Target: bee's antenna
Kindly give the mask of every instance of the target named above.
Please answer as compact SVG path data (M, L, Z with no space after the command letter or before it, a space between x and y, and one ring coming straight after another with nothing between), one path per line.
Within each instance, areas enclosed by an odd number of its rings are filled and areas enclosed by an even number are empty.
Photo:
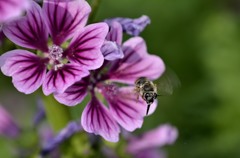
M148 115L148 114L150 107L151 104L148 104L147 107L146 115Z

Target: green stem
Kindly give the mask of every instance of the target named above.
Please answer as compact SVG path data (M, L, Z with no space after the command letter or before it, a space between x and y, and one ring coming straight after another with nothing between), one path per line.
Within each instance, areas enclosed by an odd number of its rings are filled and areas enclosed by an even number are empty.
M52 95L43 98L44 102L45 110L47 118L47 119L53 130L56 133L66 126L71 120L71 117L70 108L57 102ZM86 134L82 133L77 133L69 139L65 141L65 142L61 144L61 158L65 158L82 157L86 158L88 157L83 155L85 155L85 151L90 151L90 147L88 142L88 138Z
M94 22L96 14L100 5L101 0L92 0L91 5L92 11L89 17L89 23L90 23Z
M52 95L43 98L45 109L47 119L54 132L57 132L66 126L71 119L71 116L69 111L69 107L68 107L57 102Z

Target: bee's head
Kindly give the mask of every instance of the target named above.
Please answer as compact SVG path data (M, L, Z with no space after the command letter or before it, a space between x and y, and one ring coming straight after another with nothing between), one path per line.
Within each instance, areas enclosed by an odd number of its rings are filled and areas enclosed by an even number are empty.
M149 104L151 104L155 101L153 100L157 98L157 94L153 92L147 92L143 94L143 97L145 101Z

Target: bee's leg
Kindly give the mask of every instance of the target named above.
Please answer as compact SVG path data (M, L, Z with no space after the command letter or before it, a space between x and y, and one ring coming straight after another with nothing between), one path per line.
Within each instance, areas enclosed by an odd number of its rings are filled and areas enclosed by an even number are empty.
M137 93L136 92L137 98L136 103L139 103L140 102L139 98L139 94Z
M139 94L135 94L137 95L137 99L139 102Z
M135 87L134 92L137 97L137 101L135 102L139 102L139 90L140 89L136 88Z

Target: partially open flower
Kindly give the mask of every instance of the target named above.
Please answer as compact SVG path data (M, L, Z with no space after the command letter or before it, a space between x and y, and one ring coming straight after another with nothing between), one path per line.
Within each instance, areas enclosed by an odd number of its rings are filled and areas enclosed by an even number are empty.
M105 41L101 49L102 52L105 59L106 60L112 61L118 59L122 59L124 56L121 45L122 45L122 25L121 27L120 23L114 21L109 24L110 28L108 29L110 29Z
M80 125L76 122L69 122L67 126L60 131L57 135L51 138L46 142L42 148L41 153L42 156L46 156L47 155L53 151L62 143L72 136L74 134L77 132L78 132L82 129Z
M141 135L136 137L134 136L130 136L128 142L127 150L130 154L134 155L135 158L145 158L149 157L154 158L163 158L165 157L164 153L158 149L165 145L170 145L174 143L178 136L178 132L176 128L168 124L167 124L159 126L155 129L149 131Z
M145 28L149 23L150 25L150 21L151 22L149 17L145 15L143 15L140 17L135 19L127 18L120 17L116 18L107 19L105 20L107 23L118 22L122 25L123 31L130 35L134 36L138 36Z
M17 137L20 133L20 129L11 116L0 104L0 135L1 135L12 138Z

